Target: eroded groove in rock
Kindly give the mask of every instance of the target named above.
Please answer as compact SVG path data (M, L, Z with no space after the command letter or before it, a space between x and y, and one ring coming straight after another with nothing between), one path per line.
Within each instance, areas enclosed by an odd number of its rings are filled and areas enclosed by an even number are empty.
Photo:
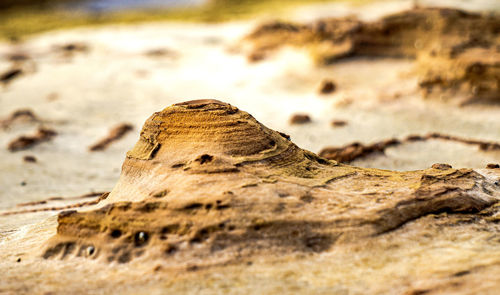
M363 22L354 18L323 19L307 25L276 22L262 25L255 29L245 40L250 42L250 55L263 57L272 51L286 44L309 48L317 62L321 64L328 64L346 57L359 56L416 58L420 86L426 96L432 96L453 98L458 96L465 100L470 99L485 99L499 101L500 95L500 41L498 37L500 32L500 16L493 14L477 14L449 8L417 8L387 16L376 22Z
M168 268L196 269L245 260L257 255L278 255L327 252L339 244L362 240L396 229L407 222L432 213L447 212L451 213L474 212L487 208L499 200L500 189L491 177L487 178L471 170L456 170L446 166L411 172L397 172L353 167L336 163L299 148L284 135L265 127L248 114L230 105L215 100L201 100L174 105L152 115L144 125L138 142L127 155L119 182L107 198L99 202L101 208L89 211L69 211L59 214L57 233L49 242L41 256L47 259L95 259L105 263L140 263L154 260Z

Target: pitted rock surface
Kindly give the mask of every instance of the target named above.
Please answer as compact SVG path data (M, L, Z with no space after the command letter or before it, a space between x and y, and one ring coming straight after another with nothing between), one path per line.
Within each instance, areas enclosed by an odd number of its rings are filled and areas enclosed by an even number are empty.
M298 147L285 136L262 125L247 113L220 101L204 100L177 104L152 115L145 123L138 142L126 156L120 180L109 196L101 201L99 209L62 212L58 218L57 234L46 244L42 257L46 259L74 260L83 263L87 259L95 260L99 263L158 263L166 268L185 269L193 266L207 268L249 261L255 257L293 255L301 253L315 255L332 251L339 247L397 231L409 222L437 214L471 219L480 216L498 216L496 204L500 199L500 187L497 182L471 169L433 168L421 171L399 172L354 167L327 160Z

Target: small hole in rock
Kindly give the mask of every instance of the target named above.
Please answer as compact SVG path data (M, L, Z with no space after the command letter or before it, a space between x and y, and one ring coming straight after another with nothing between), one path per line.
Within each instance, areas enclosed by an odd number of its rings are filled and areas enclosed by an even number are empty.
M204 164L209 162L213 160L213 156L206 154L203 155L202 154L198 160L201 163L199 164Z
M124 252L123 254L118 257L118 262L121 263L126 263L130 261L131 260L131 256L129 252Z
M115 238L119 238L122 234L120 230L116 229L114 230L112 230L110 234L111 237L117 239Z
M200 208L203 206L201 203L191 203L193 204L189 204L184 207L185 210L192 210Z
M134 242L135 246L139 247L145 245L147 242L149 238L149 237L148 233L142 231L137 233L136 233L134 237Z
M168 246L165 251L165 252L167 255L171 255L175 253L178 250L176 246L174 245L168 245Z
M91 246L88 246L86 249L87 256L90 256L94 254L95 252L95 247Z
M153 194L153 197L156 198L162 198L166 196L169 192L170 191L166 189L164 190L163 190L159 192Z

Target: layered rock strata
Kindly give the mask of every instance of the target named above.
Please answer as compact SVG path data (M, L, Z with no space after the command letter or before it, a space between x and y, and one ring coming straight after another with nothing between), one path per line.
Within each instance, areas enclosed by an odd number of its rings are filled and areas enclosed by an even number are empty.
M500 199L499 173L492 170L493 175L483 175L471 169L453 169L447 166L438 166L423 171L399 172L354 167L327 160L298 147L284 134L271 130L258 122L250 115L228 104L212 100L201 100L177 104L152 115L145 123L138 142L127 154L119 181L107 198L102 198L99 209L62 212L58 217L57 235L48 241L41 255L44 259L59 260L74 260L76 264L95 259L99 263L127 263L146 264L153 261L165 268L190 270L250 262L255 257L282 257L300 254L316 255L331 252L343 245L371 239L397 231L409 222L433 215L445 214L444 218L453 223L463 220L473 223L481 221L483 227L493 229L500 220L499 207L495 205Z
M284 45L289 45L308 48L316 61L320 64L329 64L344 58L358 56L415 58L417 62L417 70L419 77L419 86L426 97L452 98L458 96L464 99L487 100L500 101L500 16L493 14L477 14L454 9L442 8L417 8L387 16L376 22L364 22L355 18L334 18L320 20L310 24L297 24L282 22L274 22L261 25L246 37L246 44L250 44L250 56L261 56L260 60L272 51Z

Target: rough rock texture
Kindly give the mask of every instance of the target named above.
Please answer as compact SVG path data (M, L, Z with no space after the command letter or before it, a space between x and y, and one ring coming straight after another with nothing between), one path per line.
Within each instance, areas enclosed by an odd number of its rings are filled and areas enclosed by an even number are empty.
M58 217L57 233L43 248L41 261L72 261L76 264L85 264L89 259L101 263L133 264L132 268L154 263L156 270L196 271L225 272L226 267L251 265L254 259L271 262L282 259L298 266L308 260L317 272L325 274L335 264L334 260L319 262L321 255L340 255L338 251L363 242L375 243L393 234L396 240L409 238L405 236L431 234L429 227L443 231L443 240L461 240L456 230L472 234L487 231L492 235L488 248L492 255L500 250L498 239L499 230L500 171L493 169L487 174L468 169L454 169L443 164L423 171L399 172L352 167L327 160L298 147L283 134L266 128L247 113L220 101L202 100L174 105L152 115L144 125L138 142L127 154L120 180L109 196L100 202L101 207L90 211L64 211ZM469 259L465 264L467 269L442 283L436 290L454 287L448 282L459 276L462 284L473 283L474 277L468 274L489 268L498 278L500 261L497 256L488 261ZM498 290L499 282L490 280L487 290ZM375 293L383 288L379 282L368 287ZM460 270L452 268L443 271L451 276ZM402 280L392 284L404 291ZM410 288L409 294L424 294ZM360 264L359 271L371 266ZM407 273L416 281L419 275ZM227 273L228 281L235 275ZM416 221L421 223L412 229Z
M355 56L417 58L417 70L420 77L420 86L426 96L435 96L447 98L459 95L464 99L500 100L500 17L496 15L484 15L446 8L417 8L385 17L379 21L366 23L354 18L324 19L307 25L301 25L279 22L265 24L257 28L245 39L251 42L251 54L262 56L286 44L309 48L319 64L328 64L343 58Z

